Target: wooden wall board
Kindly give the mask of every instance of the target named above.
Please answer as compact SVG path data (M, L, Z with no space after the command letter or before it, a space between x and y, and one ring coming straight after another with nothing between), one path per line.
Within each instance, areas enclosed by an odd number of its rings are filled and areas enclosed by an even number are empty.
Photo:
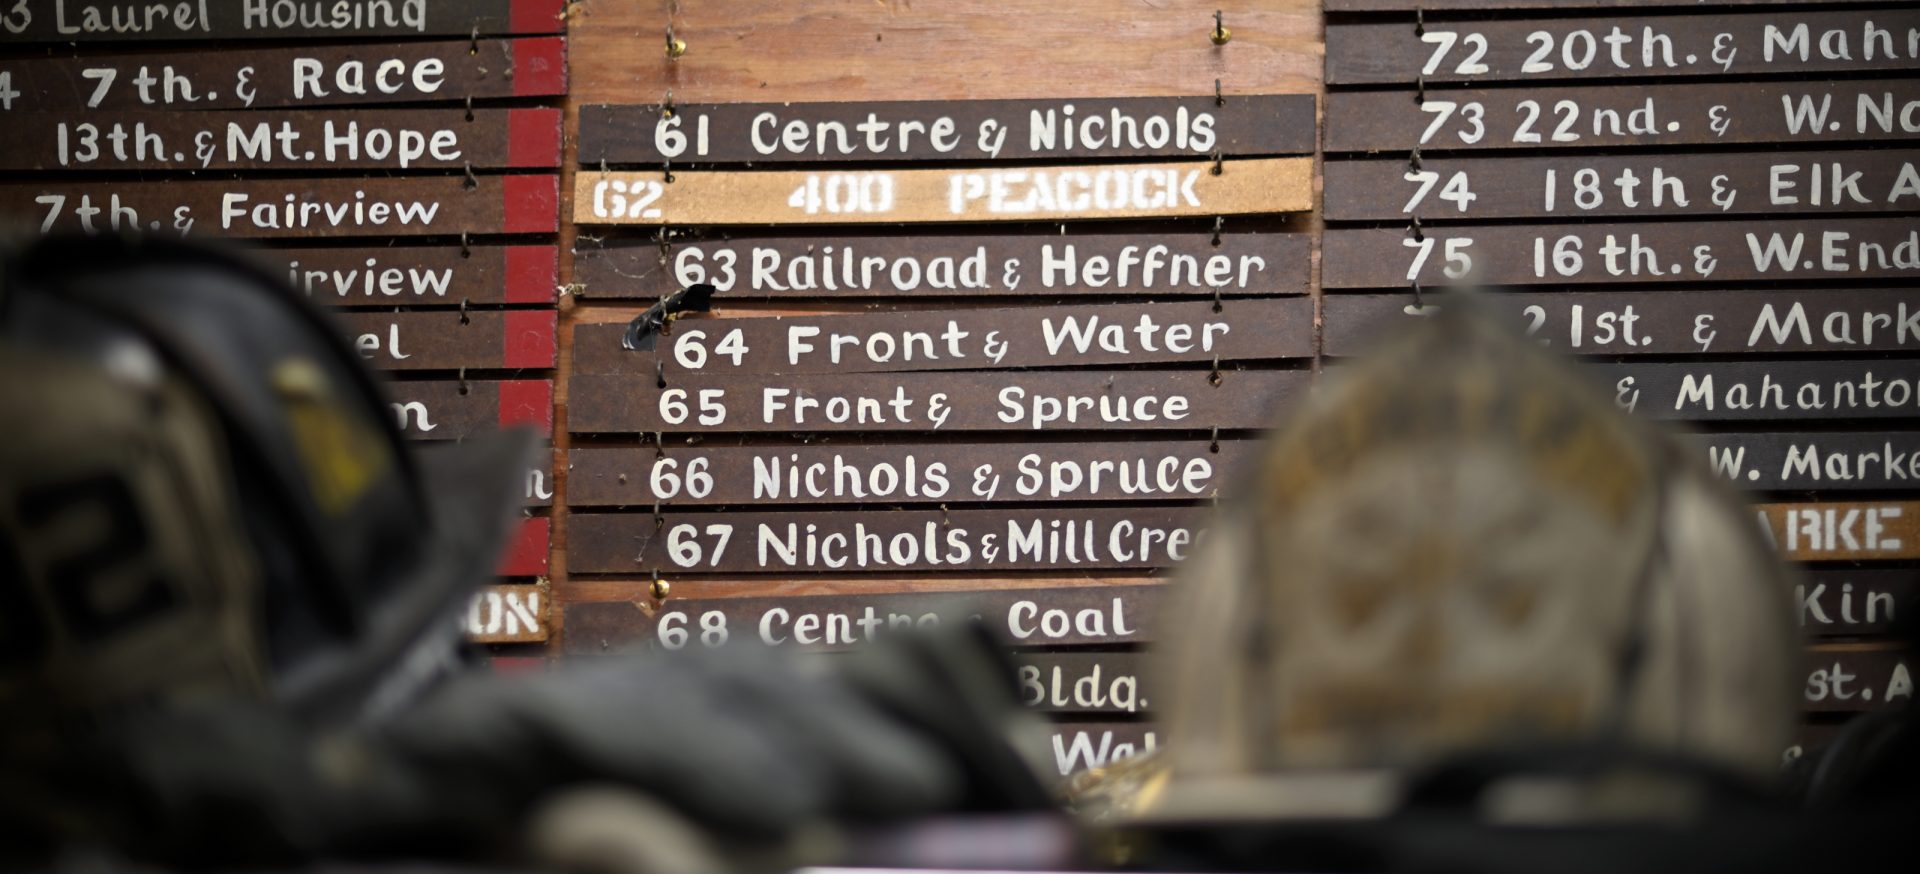
M549 245L479 246L388 246L256 249L251 255L319 303L342 308L405 306L411 308L482 306L501 304L554 305L559 284L559 252Z
M552 519L544 516L532 516L520 520L514 528L504 551L497 563L496 574L502 577L541 577L548 573L550 566Z
M681 319L662 333L647 333L633 350L624 348L626 325L578 325L574 338L574 374L616 373L797 374L1107 366L1178 362L1253 361L1312 358L1314 350L1312 301L1303 297L1206 302L921 310L840 315Z
M550 169L560 164L562 112L554 108L507 109L301 110L236 113L216 111L85 113L21 113L9 115L10 135L0 142L0 170L75 171L176 170L191 171L283 170L295 172L347 169L407 170L480 168Z
M1308 158L1266 158L1208 162L1109 164L951 170L747 171L686 171L667 178L660 172L582 171L575 176L573 221L580 225L709 225L950 223L1192 217L1300 212L1312 208L1312 159Z
M567 94L566 40L556 36L517 39L233 49L220 48L164 53L98 54L0 59L0 72L8 73L11 97L4 111L62 112L173 109L246 109L303 106L457 103L470 99L549 97Z
M1409 23L1330 23L1326 29L1327 79L1329 85L1437 83L1459 81L1530 81L1654 77L1662 81L1693 76L1793 76L1805 78L1850 71L1908 72L1920 58L1912 55L1912 36L1920 27L1920 14L1910 9L1794 10L1708 15L1611 15L1576 18L1525 18L1431 22L1422 30ZM1587 3L1595 11L1608 4Z
M433 36L457 37L557 33L564 30L564 0L360 0L351 3L239 2L232 0L196 0L133 4L108 0L27 0L14 4L0 20L0 45L58 42L89 44L153 41L231 41L301 38L387 38Z
M899 101L644 105L606 104L580 107L579 161L582 167L681 164L701 165L887 161L960 161L982 164L1002 161L1160 157L1212 158L1311 154L1316 144L1315 99L1310 94L1236 96L1231 102L1213 97L1078 99L1003 101Z
M239 238L346 238L554 233L557 226L557 176L518 174L467 179L457 176L407 177L373 180L345 178L109 182L76 182L52 178L40 182L0 182L0 218L36 224L42 232L125 232Z
M1320 5L1312 0L1177 0L1124 8L1126 27L1089 27L1087 18L1044 0L1006 0L989 5L877 3L866 0L824 0L799 6L745 0L704 0L698 4L658 0L588 5L569 17L573 101L581 105L662 100L670 88L676 103L765 102L842 100L852 93L871 100L1037 99L1130 96L1211 96L1216 78L1229 98L1244 93L1314 92L1321 78ZM667 23L688 46L685 55L670 63L659 46ZM1209 39L1215 10L1222 10L1233 41L1218 47Z
M954 296L1104 295L1211 296L1307 294L1312 243L1307 234L1273 233L1173 234L1169 233L955 234L942 229L933 233L890 236L670 238L664 246L654 239L610 236L602 240L582 240L574 249L574 281L591 300L657 299L694 283L708 283L729 300L744 297L833 299L905 295Z
M1304 390L1312 374L1304 370L1215 371L1128 371L1106 372L1046 372L805 375L771 379L687 374L664 382L654 376L578 375L571 378L569 426L574 433L629 434L695 429L705 432L896 432L1186 430L1201 428L1252 429L1270 426L1277 411Z
M1255 441L1236 439L1174 441L1101 439L1038 443L869 443L857 437L854 441L723 447L574 447L569 454L569 507L623 507L729 505L825 505L1042 502L1208 500L1254 455Z

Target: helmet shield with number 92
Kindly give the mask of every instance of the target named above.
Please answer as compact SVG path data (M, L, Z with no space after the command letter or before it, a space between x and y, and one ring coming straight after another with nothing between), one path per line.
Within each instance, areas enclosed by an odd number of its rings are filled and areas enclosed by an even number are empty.
M458 614L475 587L489 577L531 445L527 434L497 434L415 460L402 440L380 388L325 317L278 278L238 258L186 244L101 238L48 238L9 256L0 283L0 419L7 431L0 443L0 703L16 736L201 695L266 695L315 720L358 720L394 707L453 665L459 646Z

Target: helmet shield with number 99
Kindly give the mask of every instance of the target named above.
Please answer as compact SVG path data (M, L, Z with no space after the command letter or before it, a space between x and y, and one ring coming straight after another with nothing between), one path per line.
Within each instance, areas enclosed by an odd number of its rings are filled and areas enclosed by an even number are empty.
M214 693L269 696L316 720L363 719L396 705L454 662L459 644L458 610L491 569L530 444L517 432L467 442L425 464L411 457L377 385L325 317L277 278L234 257L186 244L101 238L55 238L32 244L7 260L0 295L0 419L7 431L0 443L0 709L37 716L9 730L57 731L62 723Z

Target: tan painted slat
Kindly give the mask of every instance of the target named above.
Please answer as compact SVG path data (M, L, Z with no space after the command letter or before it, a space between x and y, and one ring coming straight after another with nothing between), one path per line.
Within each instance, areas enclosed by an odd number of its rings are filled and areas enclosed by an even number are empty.
M676 173L670 184L657 172L582 172L575 176L574 220L581 225L722 225L919 223L1141 218L1287 213L1309 210L1312 203L1312 159L1283 158L1224 161L1217 176L1212 162L1097 164L1001 169L815 171L725 171Z
M542 586L534 584L518 585L491 585L478 593L462 618L463 627L470 641L478 643L538 643L547 641L550 634L548 619L551 598Z

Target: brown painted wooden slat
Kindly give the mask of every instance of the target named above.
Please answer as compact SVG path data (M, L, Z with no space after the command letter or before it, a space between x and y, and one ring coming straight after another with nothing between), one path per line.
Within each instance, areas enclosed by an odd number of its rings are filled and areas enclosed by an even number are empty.
M658 172L582 171L575 178L573 220L582 225L726 225L936 223L1190 217L1305 212L1312 207L1312 158L1263 158L1213 162L1047 166L1015 169L795 171L695 171L675 173L670 183Z
M232 170L307 171L345 169L398 170L558 167L560 156L561 110L548 108L464 109L263 111L252 113L212 112L19 113L8 116L9 136L0 140L0 170L77 171L175 170L189 172Z
M1194 296L1307 293L1311 255L1308 234L1222 234L1216 246L1210 234L1074 234L1040 236L933 234L906 236L766 237L673 240L664 248L652 240L612 237L601 243L583 239L576 245L574 278L587 298L655 300L696 282L713 284L725 297L830 298L893 296L1132 295Z
M1016 659L1016 674L1022 702L1031 708L1052 713L1089 714L1127 714L1147 712L1152 707L1151 688L1146 678L1147 656L1138 652L1114 652L1110 653L1043 653L1023 654Z
M393 178L152 182L78 182L63 180L0 183L0 218L33 223L42 231L123 232L250 238L386 237L435 235L553 233L556 229L557 177L546 175L483 176L469 182L457 176Z
M459 103L467 99L556 96L566 93L565 40L559 36L527 39L364 44L290 48L215 49L183 52L10 59L0 63L15 93L7 112L229 109L250 109L302 106Z
M1410 23L1330 23L1326 30L1327 82L1331 86L1466 81L1476 82L1655 77L1786 75L1808 77L1849 71L1910 71L1919 59L1910 53L1920 18L1911 8L1833 11L1792 10L1734 14L1453 21L1429 21L1421 33Z
M455 37L564 33L563 0L361 0L344 3L321 0L277 0L245 3L234 0L129 3L112 0L16 0L0 17L0 45L56 42L93 44L154 41L228 41L301 38L381 38L434 36Z
M1790 152L1517 158L1426 158L1417 172L1404 160L1329 161L1323 166L1327 221L1407 221L1416 216L1424 222L1502 218L1574 219L1596 217L1738 216L1807 213L1876 213L1920 209L1920 150Z
M1739 83L1503 89L1429 89L1423 102L1411 91L1334 92L1327 97L1323 144L1326 152L1387 152L1406 154L1417 145L1425 153L1475 149L1626 148L1734 144L1819 144L1839 142L1912 140L1920 137L1912 107L1920 101L1920 80L1899 80L1743 82Z
M706 374L899 372L989 368L1074 367L1176 362L1247 361L1311 358L1313 351L1313 302L1306 297L1178 303L914 311L841 315L679 319L666 334L647 334L638 349L623 348L627 325L580 325L574 330L574 373L654 374L657 366L667 373L701 372Z
M395 381L387 383L386 392L397 424L408 437L432 440L457 440L503 427L518 426L531 428L545 435L551 435L553 416L553 386L550 380L528 380L495 381Z
M808 444L728 447L671 447L663 453L651 447L576 447L570 450L568 504L574 507L625 507L773 504L827 505L1103 501L1209 500L1254 455L1254 440L1088 441L1030 443L867 444L816 440Z
M1127 509L991 510L902 510L868 514L767 513L755 512L687 513L577 513L571 514L569 569L572 573L659 573L674 575L726 573L876 573L910 571L1070 570L1116 568L1153 569L1172 567L1188 555L1196 529L1209 512L1198 507Z
M1550 348L1576 354L1632 355L1647 354L1779 354L1920 351L1920 295L1905 289L1820 289L1795 291L1561 292L1480 295L1473 302L1509 318L1512 325ZM1445 293L1424 297L1420 308L1414 307L1410 293L1382 295L1329 295L1324 301L1323 354L1340 357L1362 354L1381 334L1450 303Z
M495 370L552 369L556 359L556 313L549 310L517 310L500 312L470 312L343 313L339 317L351 343L370 367L391 370Z
M1717 472L1743 487L1758 490L1783 491L1864 491L1913 489L1920 481L1920 431L1874 431L1870 432L1715 433L1687 435Z
M1808 652L1806 675L1807 679L1802 691L1802 708L1813 713L1869 711L1911 706L1913 699L1913 671L1917 664L1911 653L1897 650L1863 650L1847 649L1825 650L1817 648Z
M1622 282L1712 282L1867 280L1920 277L1920 218L1803 219L1633 224L1435 227L1415 240L1411 231L1398 228L1327 230L1322 241L1322 280L1325 288L1407 288L1413 279L1430 289L1467 278L1484 285L1560 285Z
M676 164L704 165L892 161L951 161L981 164L999 161L1074 160L1181 156L1199 159L1310 154L1314 151L1315 99L1310 94L1236 96L1218 103L1210 96L1137 98L968 101L888 101L833 103L676 104L672 106L599 104L580 107L579 160L582 167Z
M558 287L558 251L553 245L519 245L515 246L470 246L464 251L455 246L342 247L253 250L252 256L316 302L335 307L394 307L422 308L506 304L553 305Z
M1896 624L1920 608L1920 569L1885 570L1822 569L1810 572L1805 580L1796 584L1794 593L1801 627L1806 634L1815 637L1863 637L1884 635L1896 630Z
M1841 421L1850 419L1909 420L1920 414L1920 359L1891 360L1676 363L1589 364L1584 368L1611 390L1620 406L1653 418L1693 421Z
M868 374L797 376L770 380L763 377L677 376L661 387L654 376L579 375L570 379L570 429L576 433L649 433L680 430L708 432L914 432L1122 430L1257 428L1268 426L1279 407L1305 389L1311 375L1306 371L1222 371L1215 380L1206 370L1169 371Z
M1146 624L1155 619L1163 592L1158 585L1005 590L985 592L894 593L867 595L810 595L786 597L682 599L572 603L565 606L569 653L594 654L649 649L696 649L753 644L809 651L839 651L869 644L890 634L972 621L980 622L1006 642L1018 646L1098 645L1144 641Z

